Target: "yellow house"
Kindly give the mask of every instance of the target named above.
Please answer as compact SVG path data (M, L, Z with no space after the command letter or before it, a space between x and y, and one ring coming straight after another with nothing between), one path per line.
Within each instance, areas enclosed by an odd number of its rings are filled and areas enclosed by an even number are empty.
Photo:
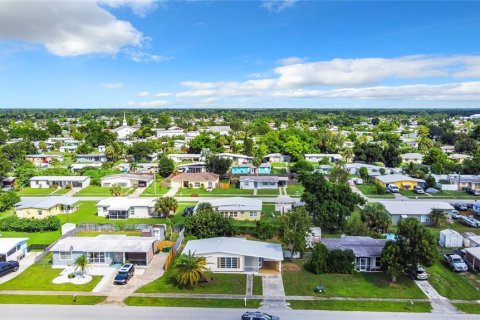
M47 154L37 154L33 155L26 155L25 159L32 162L38 166L49 164L51 160L56 159L59 161L63 161L63 157L62 155L58 155L52 154L51 155Z
M230 198L222 198L199 202L193 210L194 214L197 212L198 208L201 204L206 203L210 204L214 210L215 210L225 217L230 218L241 221L256 221L260 220L261 216L262 208L262 200L253 198L232 197Z
M78 208L78 199L61 196L51 196L49 197L23 197L20 202L18 206L16 206L16 215L20 218L27 218L42 219L60 214L69 214L75 212Z
M415 186L420 185L422 186L425 185L425 180L413 178L406 175L396 174L392 174L390 175L383 175L375 177L374 180L375 182L385 186L386 188L390 183L395 185L401 190L413 190Z

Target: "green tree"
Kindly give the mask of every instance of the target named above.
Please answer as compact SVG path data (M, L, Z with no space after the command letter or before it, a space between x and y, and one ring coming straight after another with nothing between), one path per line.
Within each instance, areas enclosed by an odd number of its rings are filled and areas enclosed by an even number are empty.
M83 277L85 273L89 266L89 263L88 258L84 255L80 255L74 260L74 264L75 270L80 270L82 277Z
M367 226L371 230L379 233L383 233L387 231L392 222L391 217L389 213L386 209L383 204L376 202L372 203L367 203L363 208L360 213L361 219Z
M232 219L224 217L219 213L213 210L211 206L207 205L201 206L200 205L195 214L188 216L185 221L185 229L187 233L195 236L200 239L224 236L232 236L236 233L233 224Z
M161 177L165 178L169 176L174 172L175 168L175 166L173 160L168 158L166 155L161 155L163 156L159 159L159 163L158 170Z
M177 260L174 267L175 273L175 280L177 284L181 287L185 287L192 288L197 285L200 280L206 279L209 274L209 270L207 267L207 262L205 257L198 257L193 253L189 251L188 254L182 254Z
M147 161L148 156L149 156L156 152L157 148L157 146L154 142L148 141L149 142L145 142L141 141L143 142L134 142L130 148L129 147L128 153L134 157L135 161L139 162L143 162Z
M314 169L313 164L307 161L308 160L300 159L291 167L291 171L296 173L299 174L302 172L306 172L311 173Z
M346 169L345 165L341 164L338 164L334 165L328 177L330 181L334 182L335 183L346 183L348 182L349 174Z
M434 209L430 212L429 217L432 223L435 227L441 227L447 224L448 220L447 216L444 211L443 211L440 209Z
M366 181L370 180L369 179L368 169L365 167L360 167L359 170L359 174L362 179Z
M387 241L382 251L381 256L381 262L382 268L391 278L391 282L396 282L397 277L403 273L404 269L401 262L400 257L401 254L399 246L393 241Z
M280 217L280 222L281 238L283 242L289 250L292 257L295 252L302 254L306 251L306 242L305 240L313 226L311 217L305 207L298 207Z
M353 212L346 223L345 229L345 233L349 235L358 236L366 236L370 233L369 232L367 225L363 222L361 218L360 213L356 212Z
M174 215L178 207L178 203L176 199L172 197L159 197L156 202L155 205L155 209L159 214L162 217L171 216L169 215Z
M205 166L207 171L210 172L220 175L223 175L227 173L232 163L231 159L226 158L222 158L215 155L208 155L210 156L206 157Z
M110 194L114 197L121 196L122 192L121 186L118 184L113 184L110 188Z
M316 242L312 250L312 255L310 259L306 262L305 267L307 270L316 274L321 274L326 272L327 268L328 250L326 246L321 242Z

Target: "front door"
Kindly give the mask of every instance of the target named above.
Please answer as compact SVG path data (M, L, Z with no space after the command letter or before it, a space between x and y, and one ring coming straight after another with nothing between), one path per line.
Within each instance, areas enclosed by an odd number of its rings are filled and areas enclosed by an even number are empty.
M115 252L114 255L114 261L112 262L117 263L123 263L123 253L121 252Z
M360 258L359 272L360 271L367 271L368 262L368 258Z

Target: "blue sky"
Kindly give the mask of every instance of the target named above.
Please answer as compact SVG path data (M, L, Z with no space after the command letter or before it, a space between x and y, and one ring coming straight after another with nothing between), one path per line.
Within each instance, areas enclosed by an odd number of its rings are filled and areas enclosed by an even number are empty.
M480 2L425 2L297 1L177 1L85 0L81 1L32 1L0 1L0 107L122 108L249 107L253 108L292 107L480 107L480 15Z

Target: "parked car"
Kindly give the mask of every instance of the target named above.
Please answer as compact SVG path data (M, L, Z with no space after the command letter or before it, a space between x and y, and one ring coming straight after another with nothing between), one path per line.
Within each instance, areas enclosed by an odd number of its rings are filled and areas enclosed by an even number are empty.
M428 274L423 267L419 266L417 268L409 272L408 275L414 280L427 280L428 278Z
M4 192L8 192L13 190L15 189L11 186L5 186L7 187L3 187L1 190Z
M182 216L188 216L193 214L194 207L186 207L183 211L183 212Z
M18 271L19 267L19 263L16 261L9 261L5 262L0 262L0 276L3 276L11 272L15 272Z
M478 190L473 189L473 188L468 187L466 188L465 189L465 190L468 194L476 196L479 196L480 195L480 191Z
M448 253L444 254L444 259L447 264L453 271L458 272L463 272L468 270L468 268L465 262L458 254L451 253Z
M256 311L254 312L246 312L242 315L241 320L280 320L280 318L276 316L271 315L261 312Z
M470 217L463 216L460 218L460 222L467 226L476 228L479 227L480 227L480 221L479 221L474 218Z
M392 193L399 193L400 191L398 187L396 185L392 184L388 184L387 189L389 191Z
M462 203L453 203L452 205L456 210L463 211L468 211L468 208L466 204Z
M453 210L452 213L452 218L455 219L459 219L463 216L456 210Z
M127 284L130 279L134 274L134 265L129 263L130 264L125 264L121 267L116 276L114 280L114 284L120 285Z
M423 188L419 186L415 186L413 191L418 194L424 194L425 192Z

